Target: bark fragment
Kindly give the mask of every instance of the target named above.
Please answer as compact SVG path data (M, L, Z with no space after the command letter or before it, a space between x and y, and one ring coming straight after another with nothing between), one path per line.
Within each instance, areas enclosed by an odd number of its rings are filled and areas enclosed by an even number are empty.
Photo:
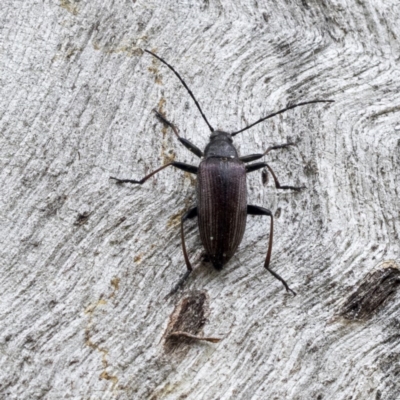
M207 320L207 316L209 315L208 298L207 294L204 292L195 292L181 300L171 315L167 329L164 336L165 338L165 344L164 346L167 353L181 347L180 344L188 344L196 340L206 341L215 343L219 341L219 338L209 337L203 337L200 333Z
M365 276L356 290L350 295L342 306L339 313L341 316L348 320L364 320L370 318L379 307L383 305L386 300L393 294L400 283L400 271L399 267L394 261L390 260L382 263L377 270L370 272Z

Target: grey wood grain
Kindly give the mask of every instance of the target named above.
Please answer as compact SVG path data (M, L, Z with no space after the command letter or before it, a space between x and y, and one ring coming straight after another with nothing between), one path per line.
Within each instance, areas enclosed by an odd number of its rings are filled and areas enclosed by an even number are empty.
M357 322L340 319L336 313L365 277L387 260L399 261L400 95L399 5L397 1L249 1L73 1L3 1L0 13L0 254L0 386L2 399L384 399L400 399L399 293L395 291L369 318ZM179 235L179 216L195 203L195 179L184 172L166 169L140 187L114 184L109 175L137 179L172 159L193 164L198 161L152 113L156 107L178 126L182 135L203 149L210 134L196 107L175 76L157 60L140 51L145 48L155 51L180 71L214 127L234 131L291 102L322 98L335 100L335 104L300 107L234 137L241 155L261 152L269 146L295 139L297 147L269 153L267 158L282 183L308 187L300 193L276 191L271 181L264 187L260 172L249 175L249 203L272 209L276 218L272 266L299 295L287 295L281 284L263 269L269 226L264 217L249 217L244 239L235 256L220 273L201 261L202 250L195 220L188 224L187 245L195 270L183 291L165 302L164 297L185 270ZM164 342L171 314L181 299L198 290L206 293L209 310L200 335L222 338L217 344L186 339L184 351L165 352Z

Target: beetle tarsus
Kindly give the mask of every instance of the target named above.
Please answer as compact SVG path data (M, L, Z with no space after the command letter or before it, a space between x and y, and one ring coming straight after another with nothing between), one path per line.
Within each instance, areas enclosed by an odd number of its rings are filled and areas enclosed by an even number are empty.
M302 186L298 187L293 186L283 185L284 186L275 187L278 189L288 190L289 189L297 191L302 191L300 190L306 189L306 186Z
M122 179L110 176L109 178L115 180L117 184L126 183L142 184L143 182L136 180L126 179Z
M173 166L177 168L190 173L197 174L198 167L183 163L174 161L164 165L150 173L140 180L125 179L121 179L114 177L110 177L110 179L113 179L117 181L117 183L129 183L140 184L140 185L147 181L148 179L160 171L170 166Z
M251 162L259 159L264 157L266 155L272 150L274 150L286 148L292 146L296 146L296 143L292 142L286 142L288 143L268 147L266 151L263 153L252 154L245 156L240 157L240 160L245 163Z
M174 294L182 287L192 271L191 270L187 270L182 276L177 283L173 288L167 295L164 299L166 299L173 295Z
M284 279L279 275L275 272L270 269L269 267L265 267L271 274L283 284L287 292L291 292L295 297L297 295L296 292L295 292L291 289L290 288Z
M198 157L201 158L203 157L203 152L196 146L188 140L184 138L179 135L179 129L171 122L166 119L160 112L155 109L153 109L153 110L160 121L171 128L177 137L180 142L190 151Z
M155 116L163 123L171 128L176 136L179 138L180 137L179 133L179 129L171 122L166 119L158 110L154 109L153 108L153 112L157 115Z
M287 143L279 145L271 146L263 153L263 156L267 155L271 150L275 150L280 149L287 148L291 146L296 146L296 143L292 142L287 142Z
M249 173L265 167L271 174L274 180L274 182L276 189L301 191L306 188L304 185L299 187L287 185L281 185L276 175L272 169L267 163L263 162L261 162L252 164L246 166L246 172Z

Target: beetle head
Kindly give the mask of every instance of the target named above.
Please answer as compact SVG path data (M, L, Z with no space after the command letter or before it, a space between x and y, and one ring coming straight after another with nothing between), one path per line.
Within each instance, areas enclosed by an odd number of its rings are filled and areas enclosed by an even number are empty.
M210 136L210 142L221 140L227 141L231 143L233 143L232 137L230 133L225 132L221 131L214 131Z
M237 158L238 154L233 144L233 140L231 134L226 132L220 131L214 131L210 136L210 141L206 147L204 152L205 158L216 157Z

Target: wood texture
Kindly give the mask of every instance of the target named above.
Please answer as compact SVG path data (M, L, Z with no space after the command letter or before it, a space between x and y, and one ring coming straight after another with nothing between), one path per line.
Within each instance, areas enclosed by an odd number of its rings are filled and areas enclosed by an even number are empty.
M337 316L342 306L367 275L389 260L399 261L400 101L400 17L398 1L301 0L295 1L163 1L3 1L0 13L0 185L0 294L0 397L6 399L300 399L400 399L400 294L396 290L370 317L362 321L348 321ZM152 108L157 108L179 127L181 135L204 149L210 133L189 96L171 71L149 55L142 52L143 47L157 52L181 73L214 127L232 132L291 102L319 98L334 99L336 103L295 109L234 137L240 155L262 152L270 145L295 140L298 146L270 153L267 158L282 183L308 187L300 193L276 191L271 181L264 187L260 172L248 175L248 202L274 210L275 228L272 268L299 294L293 298L263 267L269 230L263 217L249 217L243 243L221 273L201 261L202 250L195 220L188 223L188 247L195 269L183 292L165 302L164 298L185 268L179 237L180 215L195 203L195 177L167 168L140 187L114 184L109 175L136 179L172 160L194 164L199 160L179 143L174 134L155 117ZM209 315L198 336L222 338L218 344L192 340L180 354L166 352L164 342L171 314L183 298L199 291L208 298Z

